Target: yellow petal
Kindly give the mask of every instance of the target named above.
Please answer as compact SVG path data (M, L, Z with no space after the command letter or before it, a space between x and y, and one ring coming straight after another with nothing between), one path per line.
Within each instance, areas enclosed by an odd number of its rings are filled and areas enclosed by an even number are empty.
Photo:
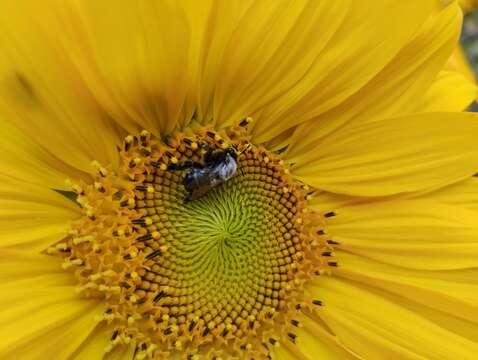
M340 243L340 248L345 250L383 262L407 268L432 270L457 269L472 267L478 267L478 212L455 206L441 204L437 202L422 200L397 200L352 206L340 209L338 215L329 221L326 229L334 239Z
M115 347L112 352L108 353L105 357L104 359L107 360L132 360L134 359L135 351L136 347L134 343L129 345L123 345Z
M81 344L98 323L96 317L104 312L104 306L95 300L81 299L75 291L74 285L68 285L68 279L75 280L71 273L50 271L52 263L59 266L58 260L45 255L25 256L20 252L2 251L0 253L2 276L5 271L10 271L11 277L10 281L0 283L0 320L2 324L0 328L0 335L2 339L0 346L0 358L5 359L18 359L20 353L22 359L36 359L54 355L60 359L68 358ZM16 280L13 273L16 268L21 273ZM28 270L24 269L29 267L29 263L33 267Z
M95 306L91 305L89 308L77 307L77 316L68 318L68 311L64 315L68 320L65 324L51 330L47 331L39 336L34 338L25 339L23 343L9 353L5 355L4 359L17 359L20 353L22 359L37 359L41 357L53 354L59 359L64 359L69 358L85 339L97 324L95 317L101 314L105 310L102 305L98 304ZM48 317L48 312L43 315ZM48 322L44 325L48 328ZM59 307L58 311L62 311Z
M459 0L458 2L465 12L469 12L475 9L478 5L478 1L476 0Z
M461 206L473 210L478 211L478 177L473 177L468 179L435 191L416 195L417 198L435 200L442 203Z
M334 271L334 275L339 277L391 292L418 303L422 304L475 323L478 331L478 269L473 269L450 271L427 271L414 269L412 270L379 262L360 256L340 251L336 255L340 266Z
M71 55L89 90L110 116L130 132L135 132L143 128L156 133L167 133L175 128L182 113L189 84L188 50L190 45L190 33L194 30L189 28L186 15L178 2L172 1L149 2L145 1L138 2L122 1L88 1L76 2L74 6L65 6L64 13L70 13L71 17L65 17L73 24L66 29L66 46Z
M474 176L437 190L411 193L399 195L380 197L358 197L332 193L324 191L317 191L308 202L308 206L316 212L323 213L340 209L344 207L356 204L366 204L392 200L414 199L433 200L444 204L460 206L471 210L478 211L478 177Z
M274 359L281 360L297 360L297 355L293 353L295 352L289 350L286 346L280 346L278 347L273 349L272 353L274 354Z
M87 172L91 170L90 162L95 159L105 164L114 163L117 157L115 146L119 142L119 138L108 117L99 107L84 84L80 75L71 61L70 55L63 45L64 24L59 18L58 0L47 0L41 4L35 1L21 0L17 2L0 2L0 22L2 26L0 37L0 50L3 55L0 60L0 117L18 127L35 142L70 166ZM64 22L70 21L65 17Z
M427 113L382 120L362 125L347 126L331 134L316 144L316 148L313 153L308 153L297 159L298 164L292 170L295 177L317 188L332 192L362 196L382 196L423 190L447 185L469 177L478 170L478 141L478 115L468 113Z
M341 344L339 339L327 332L322 326L317 323L317 320L306 315L302 315L297 318L302 327L293 329L294 334L297 335L296 345L285 343L284 345L301 359L305 359L314 360L319 358L324 360L331 359L359 359L360 357L348 350Z
M197 92L198 120L204 122L214 120L214 95L217 84L220 78L221 63L226 49L233 33L240 32L238 25L253 2L250 0L226 2L224 1L211 1L211 5L204 1L198 2L193 0L192 3L187 3L185 7L192 24L196 21L194 34L192 34L196 39L192 42L194 52L195 43L198 48L194 62L198 69L198 78L195 91ZM201 17L201 9L207 13ZM199 38L198 35L204 35Z
M21 182L24 181L41 185L45 187L52 188L61 189L65 188L65 180L68 178L80 178L83 174L77 171L72 167L64 163L19 130L13 126L8 124L0 119L0 131L2 135L2 140L0 143L0 176L4 177L15 178Z
M317 312L339 339L358 354L368 359L431 359L445 358L474 359L478 350L478 344L437 325L416 313L407 309L400 303L394 303L382 295L357 286L347 281L331 277L315 279L308 289L315 296L323 300L324 304Z
M317 191L312 197L308 203L308 206L313 210L320 213L325 213L331 211L339 210L347 206L355 205L360 204L368 204L383 201L408 198L412 196L408 194L404 195L381 197L359 197L340 194L332 193L324 191ZM413 193L413 196L418 196L419 193Z
M299 0L291 2L255 2L247 9L228 42L220 66L214 100L214 117L219 124L235 122L254 113L301 81L314 63L319 59L321 53L348 13L350 0L325 0L320 2ZM257 124L258 127L271 126L263 124Z
M80 208L72 201L52 190L44 187L26 183L15 179L0 177L0 223L0 247L16 247L31 252L39 252L54 244L66 236L66 233L70 226L70 222L80 216Z
M456 315L437 310L429 306L420 304L415 302L406 302L406 308L418 314L444 328L476 343L478 343L478 325L473 322ZM403 298L399 295L395 295L391 293L387 293L388 298L395 302L402 302ZM476 272L472 275L474 275L476 280Z
M106 347L110 344L112 335L114 331L110 326L104 323L102 323L97 325L95 329L91 331L87 339L85 339L79 348L75 352L71 357L78 360L101 360L104 358L105 352Z
M445 70L452 71L456 71L462 74L469 81L476 84L476 77L473 70L468 61L464 50L461 46L457 46L448 61Z
M303 78L264 109L254 131L257 141L267 141L289 128L316 117L337 106L361 89L383 69L412 38L429 16L437 2L432 0L422 1L366 1L351 1L350 7L342 23Z
M416 110L425 112L444 111L461 111L466 109L477 97L478 91L475 81L469 81L462 73L455 71L441 71L436 80L426 94L423 100L423 104Z
M299 126L290 140L290 146L286 154L287 158L293 158L305 152L314 152L318 141L337 129L353 122L364 123L378 119L400 115L419 111L423 107L424 95L432 84L437 82L436 77L455 47L461 24L461 13L456 4L430 16L420 30L379 73L356 93L344 102L335 108ZM450 96L450 89L438 87L444 93L435 91L432 95L448 96L456 101L460 100L467 102L469 98L462 99L462 92ZM441 109L437 106L441 110L456 110L448 109L443 105ZM446 99L448 103L452 100Z
M35 278L52 279L57 286L71 286L77 283L72 275L61 268L61 259L47 255L43 255L21 252L9 249L0 249L0 284L3 285L23 281L29 281Z

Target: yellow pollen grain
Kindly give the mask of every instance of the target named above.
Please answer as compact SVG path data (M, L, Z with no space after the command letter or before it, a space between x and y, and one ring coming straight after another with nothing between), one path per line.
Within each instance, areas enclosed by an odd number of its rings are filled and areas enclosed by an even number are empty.
M87 205L86 200L87 202L86 198L80 195L78 195L76 200L78 204L79 204L84 207L88 206Z
M56 250L63 251L67 249L68 247L66 243L58 243L55 247Z
M66 270L74 266L79 266L83 264L83 261L80 259L75 259L73 260L69 260L65 261L62 265L62 268Z
M89 242L94 240L94 237L90 235L87 236L86 236L75 238L73 239L73 243L76 245L78 245L84 243Z
M78 293L80 293L86 290L91 289L97 289L99 285L93 282L89 282L82 286L77 287L75 290Z

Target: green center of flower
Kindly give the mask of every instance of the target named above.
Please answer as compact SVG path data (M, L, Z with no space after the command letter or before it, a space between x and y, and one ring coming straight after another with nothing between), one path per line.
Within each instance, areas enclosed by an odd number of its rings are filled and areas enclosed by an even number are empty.
M52 248L51 252L60 251L65 257L64 268L74 268L79 282L78 291L90 297L105 298L108 309L103 318L115 329L108 351L117 344L136 341L138 358L150 356L164 358L175 352L191 356L205 351L218 356L225 352L241 357L266 358L270 355L270 347L283 337L295 341L295 334L289 329L299 323L294 318L304 302L313 303L303 292L303 284L313 275L323 271L327 266L330 247L321 229L324 217L307 211L307 202L304 187L293 179L278 156L250 143L240 129L227 129L221 134L199 128L193 135L177 134L164 144L144 132L138 137L128 136L125 140L120 168L115 171L98 166L95 184L74 185L85 216L74 224L69 239Z
M157 291L161 288L168 287L154 297L156 306L163 307L164 312L183 323L191 312L204 321L208 329L213 329L220 324L239 324L249 322L248 327L253 328L256 320L281 306L287 286L292 279L289 273L299 260L294 260L295 255L301 251L300 226L297 222L301 204L296 190L285 190L283 170L271 161L264 164L257 151L250 150L240 155L237 174L233 178L210 190L200 198L189 202L184 202L184 190L181 174L175 174L170 170L159 170L147 185L155 189L145 193L145 200L137 201L136 206L146 212L151 223L147 228L147 233L141 237L141 242L150 252L145 263L146 269L142 285L145 291ZM167 251L160 251L162 246L167 247Z

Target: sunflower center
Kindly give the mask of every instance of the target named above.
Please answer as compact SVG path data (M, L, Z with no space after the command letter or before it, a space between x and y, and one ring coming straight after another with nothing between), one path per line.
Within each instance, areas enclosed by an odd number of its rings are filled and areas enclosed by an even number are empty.
M205 129L198 129L192 134L178 134L163 143L144 132L139 136L128 136L125 140L120 169L114 172L97 164L96 183L73 186L86 215L73 225L70 238L50 250L64 254L64 268L73 268L80 283L77 290L87 296L104 298L109 307L103 318L115 327L110 347L135 340L140 356L166 357L175 352L192 355L206 350L219 356L225 349L239 356L266 358L270 353L269 349L285 331L291 340L295 339L287 329L298 323L293 319L305 298L302 289L304 282L327 266L323 256L330 256L329 246L319 228L324 217L306 211L306 195L303 186L293 179L278 156L250 143L242 128L238 127L218 133Z
M285 289L291 278L288 274L296 262L292 256L301 250L301 241L297 235L300 231L300 225L296 223L302 205L295 189L284 191L286 185L283 170L270 159L264 164L264 157L258 149L251 149L240 155L237 162L238 170L234 177L209 191L194 201L184 201L183 177L171 170L158 170L147 184L155 189L145 193L145 200L138 201L136 206L147 214L151 222L141 240L146 249L151 250L144 265L148 269L143 276L145 288L149 290L156 284L159 288L167 286L167 291L157 294L155 304L182 323L191 312L204 321L209 330L220 324L239 324L250 321L249 327L253 329L255 320L280 306ZM159 253L161 246L167 246L167 251ZM163 237L157 236L163 229Z

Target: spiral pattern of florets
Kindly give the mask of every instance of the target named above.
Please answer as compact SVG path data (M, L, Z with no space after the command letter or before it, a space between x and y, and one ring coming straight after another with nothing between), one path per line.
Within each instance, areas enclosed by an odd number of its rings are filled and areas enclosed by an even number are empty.
M299 323L293 319L301 308L315 302L303 293L303 285L310 277L323 272L330 264L331 248L321 229L325 216L307 211L307 188L294 180L278 155L252 144L237 126L219 133L206 129L197 129L191 134L178 134L162 142L153 138L146 132L125 139L120 168L115 171L97 165L96 183L75 185L79 203L84 209L84 217L74 224L69 238L50 250L64 254L64 268L73 267L79 282L78 291L88 296L105 297L108 307L104 317L115 329L109 349L120 343L129 343L133 338L138 347L137 357L163 357L176 352L192 357L199 352L219 357L225 349L239 357L267 358L273 345L281 338L295 340L292 328ZM175 165L187 162L201 164L207 151L234 151L238 168L232 178L206 190L203 195L191 201L185 201L184 175L194 168L178 169Z

